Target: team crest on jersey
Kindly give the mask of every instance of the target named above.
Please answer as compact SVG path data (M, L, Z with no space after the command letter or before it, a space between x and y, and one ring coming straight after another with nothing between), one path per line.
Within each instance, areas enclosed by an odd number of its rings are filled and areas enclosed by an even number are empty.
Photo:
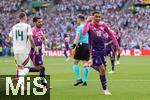
M93 31L96 31L96 28L94 26Z
M104 26L103 28L101 25L100 30L104 31Z

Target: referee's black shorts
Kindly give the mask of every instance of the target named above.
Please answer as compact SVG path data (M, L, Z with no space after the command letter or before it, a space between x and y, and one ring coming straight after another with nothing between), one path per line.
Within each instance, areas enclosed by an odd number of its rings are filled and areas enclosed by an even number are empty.
M89 48L88 44L84 43L78 43L78 47L76 47L75 54L74 55L74 59L79 60L84 60L88 61L90 56Z

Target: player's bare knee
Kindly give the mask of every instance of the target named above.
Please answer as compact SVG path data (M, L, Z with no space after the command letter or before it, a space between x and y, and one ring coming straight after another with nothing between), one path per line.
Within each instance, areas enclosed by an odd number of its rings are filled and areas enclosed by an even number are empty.
M106 69L104 65L101 65L99 68L100 75L105 75Z
M85 66L83 67L88 67L89 66L88 62L83 64Z
M39 66L40 70L45 70L45 67L42 65Z
M44 66L39 65L35 67L39 72L43 67Z
M74 64L78 64L79 61L78 60L74 60Z
M89 65L88 64L84 64L84 67L89 67Z
M90 66L89 65L88 61L83 61L83 65L86 67Z
M45 71L45 67L44 66L40 68L40 70Z
M35 67L36 69L36 70L40 71L40 68L39 67Z

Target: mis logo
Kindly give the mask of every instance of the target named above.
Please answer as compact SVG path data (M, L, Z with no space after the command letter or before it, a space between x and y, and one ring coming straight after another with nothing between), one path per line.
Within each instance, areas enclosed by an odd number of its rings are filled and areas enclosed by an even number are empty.
M32 76L20 77L18 81L16 82L14 82L14 76L1 76L0 79L0 88L1 86L0 93L0 100L32 100L37 98L38 99L50 100L50 89L47 89L49 88L43 86L41 83L41 78L33 75ZM50 76L46 76L45 81L47 81L47 85L50 86Z

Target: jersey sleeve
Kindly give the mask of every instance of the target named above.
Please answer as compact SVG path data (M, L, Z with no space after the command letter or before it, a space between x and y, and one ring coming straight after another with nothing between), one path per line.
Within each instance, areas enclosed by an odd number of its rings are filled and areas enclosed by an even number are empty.
M89 44L88 45L90 49L89 48L90 54L91 56L92 54L92 42L91 35L90 31L88 31L89 39L88 38L89 42L88 40Z
M90 22L85 22L85 23L82 30L82 34L85 35L89 30Z
M113 42L118 49L119 45L115 37L114 36L114 31L109 28L106 24L103 24L105 28L106 33L108 34L113 41Z
M29 24L27 28L28 36L29 36L33 35L32 30L30 25Z

